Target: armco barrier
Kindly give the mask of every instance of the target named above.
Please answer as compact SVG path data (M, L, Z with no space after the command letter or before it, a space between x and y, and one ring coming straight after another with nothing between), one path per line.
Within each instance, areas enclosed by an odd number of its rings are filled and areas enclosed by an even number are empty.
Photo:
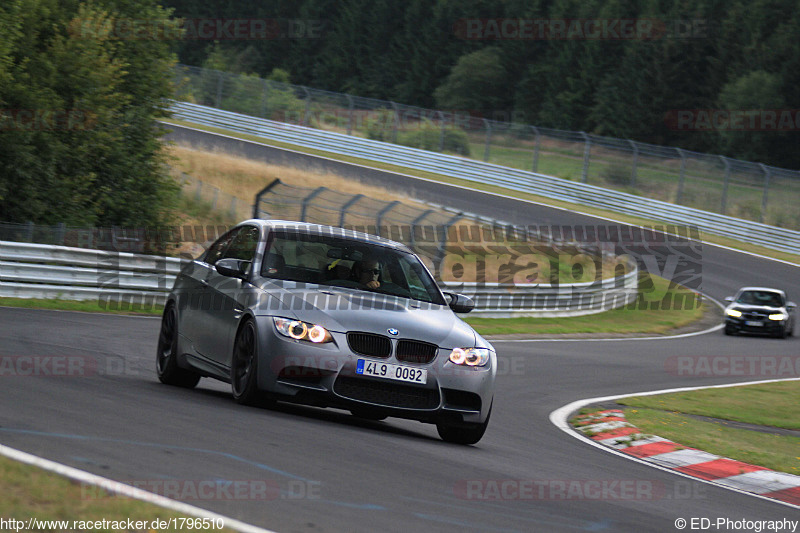
M483 162L331 132L263 119L184 102L174 102L171 108L174 118L193 123L256 136L322 151L421 170L554 199L673 224L698 227L701 231L800 255L800 232L682 206L545 175Z
M35 244L0 241L0 297L88 300L96 299L112 307L146 307L163 303L185 259ZM634 266L626 275L596 283L549 285L523 284L459 284L460 291L476 300L475 316L497 317L518 316L569 316L596 313L627 304L636 299L638 271Z

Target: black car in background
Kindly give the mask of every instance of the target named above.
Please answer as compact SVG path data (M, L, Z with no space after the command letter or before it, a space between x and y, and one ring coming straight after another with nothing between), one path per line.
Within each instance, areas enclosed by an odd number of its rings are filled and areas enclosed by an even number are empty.
M795 320L794 312L796 304L788 301L785 293L781 290L772 288L754 287L745 287L740 289L734 297L728 297L724 300L729 303L725 310L725 334L730 335L742 333L766 334L782 338L793 335Z

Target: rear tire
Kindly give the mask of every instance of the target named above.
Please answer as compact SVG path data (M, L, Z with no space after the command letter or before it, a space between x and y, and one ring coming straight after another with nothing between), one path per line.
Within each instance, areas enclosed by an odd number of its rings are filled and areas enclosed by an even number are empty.
M437 430L442 440L450 443L466 445L476 444L483 436L487 428L491 414L491 406L486 419L483 423L463 424L449 424L441 422L437 423Z
M158 378L162 383L191 389L197 385L201 376L194 372L180 367L177 362L178 350L178 337L177 312L174 305L169 305L165 310L162 316L162 321L157 350L156 367Z

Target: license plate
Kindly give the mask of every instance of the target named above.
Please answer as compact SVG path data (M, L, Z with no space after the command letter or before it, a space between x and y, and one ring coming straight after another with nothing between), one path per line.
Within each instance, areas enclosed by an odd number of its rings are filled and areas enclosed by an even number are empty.
M427 379L427 370L408 366L377 362L358 359L357 364L356 373L362 375L407 382L421 384L425 384Z
M745 325L750 326L761 327L763 326L763 322L761 321L747 321L746 320Z

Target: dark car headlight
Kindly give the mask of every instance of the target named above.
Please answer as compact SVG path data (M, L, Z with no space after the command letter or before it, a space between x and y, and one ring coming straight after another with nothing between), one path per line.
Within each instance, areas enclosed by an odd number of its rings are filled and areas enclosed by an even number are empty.
M475 347L471 348L454 348L449 355L450 362L459 365L463 365L475 367L484 366L491 360L491 350L487 348L482 348Z
M332 342L332 336L325 328L319 325L312 324L297 320L279 317L273 317L273 319L276 329L280 334L293 339L306 341L318 344Z

